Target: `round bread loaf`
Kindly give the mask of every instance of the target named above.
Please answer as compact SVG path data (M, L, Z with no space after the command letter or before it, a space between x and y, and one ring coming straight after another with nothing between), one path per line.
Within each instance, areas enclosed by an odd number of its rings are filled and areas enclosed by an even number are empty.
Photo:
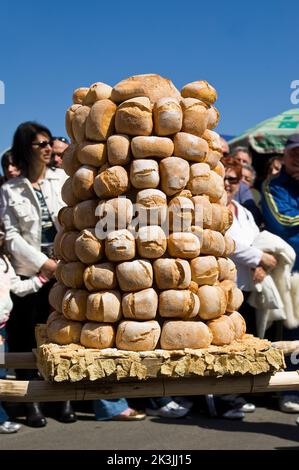
M128 293L123 295L122 300L122 308L124 317L130 319L138 320L142 321L153 320L156 316L158 305L158 296L153 288L149 288L136 292Z
M62 283L58 282L56 282L51 289L49 293L49 304L53 307L56 312L62 313L62 301L64 296L68 289Z
M75 89L73 93L73 103L76 104L83 104L85 97L87 94L89 90L89 88L87 87L81 87L76 89Z
M65 172L68 176L73 176L74 173L80 168L81 164L78 159L77 157L78 149L78 145L76 144L70 144L64 151L62 157L62 167Z
M192 281L196 282L199 286L206 285L211 285L215 284L218 279L219 269L217 261L214 256L201 256L191 260L190 265L191 267Z
M167 196L171 196L184 189L188 182L189 178L189 165L187 161L181 158L175 157L168 157L170 158L165 158L161 161L159 166L161 179L161 189Z
M180 131L182 127L183 117L182 110L179 103L177 99L169 97L163 97L154 103L153 113L155 133L159 136L167 136L172 135Z
M230 344L235 340L236 336L235 329L233 321L230 317L226 315L222 315L221 317L211 320L207 324L211 332L213 337L212 342L213 345L222 346Z
M77 261L78 262L73 262L62 264L60 270L61 274L59 279L56 280L61 280L67 287L77 289L84 287L83 274L86 266L82 263Z
M211 86L208 82L203 80L191 82L184 86L181 90L181 95L185 98L189 98L187 97L199 99L208 104L212 104L216 101L217 97L217 93L214 87Z
M206 163L208 163L211 169L212 169L216 168L221 159L223 155L222 152L220 152L213 150L209 148L208 155L207 153Z
M86 313L88 293L87 291L78 289L71 289L66 292L63 299L62 304L62 312L65 317L70 320L77 321L86 321Z
M117 107L111 100L107 99L102 99L104 100L97 101L91 106L90 112L86 120L86 140L101 142L106 141L109 136L113 133L114 129L114 123L115 115Z
M59 259L62 257L61 250L61 240L65 233L67 233L67 232L64 228L60 228L58 232L56 234L54 239L54 243L53 248L54 254L57 259Z
M243 317L239 312L235 311L226 315L232 320L235 330L235 339L242 339L246 332L246 323Z
M90 165L97 168L101 166L106 163L107 159L107 150L106 143L101 142L99 143L85 141L78 145L77 155L76 153L79 162L84 165Z
M225 243L223 235L219 232L213 230L205 229L203 232L203 238L201 248L201 254L212 255L217 257L223 255L225 251Z
M200 243L199 239L195 234L188 232L174 232L169 235L168 242L168 251L172 257L177 257L185 259L190 259L194 258L198 256L200 252Z
M193 225L203 227L201 228L208 229L212 227L212 206L207 196L195 196L191 198L194 205L194 214Z
M140 97L129 99L120 104L116 111L115 124L116 129L117 133L130 135L137 136L146 136L151 135L153 127L152 113L151 108L150 100L146 97Z
M80 231L90 227L94 227L97 223L98 219L95 214L96 209L98 205L97 200L86 200L81 202L76 205L73 211L74 223L75 227Z
M79 235L79 231L68 231L70 232L65 232L62 236L60 242L60 254L63 260L67 262L78 261L77 254L76 256L75 249L75 244L76 240Z
M181 102L183 113L183 120L182 131L188 133L193 134L197 136L201 137L206 129L207 129L208 119L207 107L206 104L199 100L194 98L184 98Z
M238 310L242 304L244 300L244 297L242 292L237 286L234 281L229 280L225 280L221 282L220 286L223 288L227 295L227 304L226 311L229 312L233 312Z
M112 87L106 84L101 82L97 82L97 83L92 84L85 95L84 104L85 105L91 106L92 105L97 101L108 99L111 97Z
M82 328L82 324L78 322L68 320L62 315L56 317L52 316L53 320L47 324L47 336L50 342L56 343L60 345L66 345L74 343L76 344L80 344L80 337Z
M93 186L97 172L96 168L88 165L83 165L75 173L72 178L72 186L73 192L76 198L80 200L92 199L94 196L94 191Z
M136 197L136 201L138 209L140 225L161 225L165 220L167 216L167 200L166 196L162 191L155 189L145 189L138 192Z
M84 274L84 282L85 286L89 291L106 290L114 289L117 285L114 267L113 263L101 263L93 265L86 267Z
M198 296L190 290L167 290L159 293L159 313L161 317L167 317L176 318L189 319L193 318L197 316L199 312L200 304Z
M132 153L135 158L145 158L149 157L162 158L170 157L173 153L174 147L173 141L169 138L165 137L149 136L137 136L132 139L131 145Z
M185 289L189 288L191 281L191 272L189 263L185 260L181 259L166 258L162 258L154 261L153 265L156 284L159 289L167 290L165 289Z
M67 264L62 261L63 260L59 260L56 266L55 273L55 277L58 282L62 284L64 284L62 278L62 270L65 264Z
M74 220L74 211L73 207L62 207L59 212L58 215L58 221L61 226L67 231L69 231L75 229Z
M129 164L131 155L130 146L130 140L128 136L124 135L112 135L108 138L107 142L108 160L110 165L124 165Z
M208 113L208 126L207 124L208 129L212 130L213 129L216 127L219 121L219 116L220 118L219 112L214 106L210 106L207 111Z
M79 260L83 263L87 264L91 264L96 263L102 259L104 250L104 242L96 238L95 233L95 229L92 228L88 229L84 229L79 235L75 243L75 252Z
M107 222L109 229L111 223L111 231L113 226L117 229L124 229L128 227L132 220L133 216L133 206L131 201L124 196L106 200L108 201L100 201L96 212L96 216L98 216L101 223L103 227Z
M225 313L227 304L227 300L226 295L223 289L219 286L202 285L198 290L198 295L200 302L200 310L199 314L200 318L204 320L208 320L219 317Z
M168 350L179 350L187 348L196 349L207 348L210 346L212 339L212 335L206 324L200 321L194 321L167 320L163 324L160 342L163 349Z
M98 197L103 198L110 198L122 195L128 189L129 181L127 171L123 167L119 166L113 166L109 168L103 168L96 177L94 181L94 190Z
M223 178L224 178L225 174L225 168L221 161L219 161L215 167L214 166L213 171L217 173L217 174ZM212 132L211 130L210 132ZM225 192L224 194L226 194Z
M119 284L122 291L128 292L132 292L142 290L147 288L152 287L153 279L153 271L151 263L147 260L137 259L136 260L124 262L117 265L116 270L117 279Z
M88 320L97 321L95 322L114 323L119 321L122 315L121 306L121 296L119 292L115 290L105 291L89 294L87 301L87 305L86 316Z
M65 117L65 125L67 133L73 143L75 141L75 137L73 133L72 126L72 121L74 117L75 111L81 107L83 105L79 104L73 104L67 109Z
M235 251L236 246L235 242L229 234L225 233L224 238L225 243L225 247L224 256L228 256L232 255Z
M212 223L210 228L215 231L219 231L223 234L229 229L233 222L233 215L231 211L228 207L221 206L220 204L213 203L212 206Z
M174 155L185 159L192 162L197 162L201 163L206 161L209 149L207 142L202 138L192 134L184 132L180 132L175 135L174 140Z
M87 106L79 106L75 111L73 116L72 119L72 132L76 142L78 143L82 142L86 139L85 128L87 119L90 113L90 108Z
M218 279L220 282L226 279L229 279L235 281L235 279L231 279L231 275L233 267L235 271L235 266L233 262L232 261L228 259L223 257L219 257L217 260L219 272L219 277Z
M204 195L208 196L211 202L218 202L218 199L223 195L224 189L224 183L222 178L216 173L210 170L209 164L203 163L197 163L190 166L190 178L187 187L192 193L194 195Z
M105 323L88 322L83 326L80 339L80 343L87 348L104 349L113 347L115 342L115 332L113 326Z
M109 232L105 241L105 252L108 260L117 262L129 260L134 258L135 254L135 241L134 237L130 231L126 229L123 229Z
M159 184L160 179L159 174L159 168L158 164L155 160L145 159L139 159L141 160L136 160L131 163L130 170L130 180L133 186L138 189L143 189L156 188Z
M169 230L175 232L181 232L188 231L191 227L194 214L194 206L192 201L190 198L179 196L180 197L175 197L171 199L168 206L169 226Z
M144 226L139 229L138 234L137 241L136 239L138 253L140 257L154 259L161 257L165 252L167 248L167 241L166 236L164 232L161 227L157 226Z
M61 189L61 196L66 205L70 207L75 206L80 200L80 198L76 197L73 191L72 183L72 179L70 176L64 183Z
M200 246L202 246L203 240L203 235L204 231L200 226L196 226L192 225L189 230L192 234L193 234L198 238Z
M216 132L208 129L207 128L203 134L202 133L202 138L204 138L207 142L209 146L210 149L217 151L221 153L222 153L222 148L220 135Z
M130 321L122 321L119 325L117 330L116 339L116 347L120 349L132 351L151 351L155 349L159 340L161 329L158 322L154 320L141 322L129 320Z

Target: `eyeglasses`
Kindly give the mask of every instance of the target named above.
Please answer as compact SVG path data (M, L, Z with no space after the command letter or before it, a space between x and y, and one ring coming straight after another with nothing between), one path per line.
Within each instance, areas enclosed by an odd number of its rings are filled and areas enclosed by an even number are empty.
M37 146L42 149L47 147L48 146L52 147L52 141L44 140L46 141L37 142L33 142L32 144L33 146Z
M239 183L239 179L240 178L236 177L225 176L224 179L224 181L226 181L230 184L237 184Z
M53 141L56 140L57 140L63 143L69 144L69 142L67 138L63 137L55 137L57 136L53 137Z

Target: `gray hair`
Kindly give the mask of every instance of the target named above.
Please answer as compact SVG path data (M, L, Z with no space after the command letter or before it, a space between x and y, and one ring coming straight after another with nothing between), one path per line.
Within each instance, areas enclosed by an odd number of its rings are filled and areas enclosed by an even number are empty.
M252 165L248 164L243 164L242 167L243 168L251 172L253 176L253 177L255 181L256 176L256 172Z

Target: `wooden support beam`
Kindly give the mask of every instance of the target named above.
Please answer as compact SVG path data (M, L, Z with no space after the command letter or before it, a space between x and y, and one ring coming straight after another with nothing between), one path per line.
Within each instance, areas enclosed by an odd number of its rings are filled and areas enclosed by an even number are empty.
M5 368L10 369L8 368L17 369L37 369L36 360L36 359L35 355L31 352L16 353L10 352L12 353L5 353L4 356L4 360L2 360L2 355L0 355L0 369L1 367Z
M22 381L0 380L0 400L29 402L42 401L87 400L117 398L125 397L130 398L185 395L228 394L267 392L289 390L299 390L299 376L298 372L278 372L272 376L268 374L253 376L220 377L222 378L210 377L167 379L160 379L148 381L107 383L97 382L58 383L54 384L42 381Z

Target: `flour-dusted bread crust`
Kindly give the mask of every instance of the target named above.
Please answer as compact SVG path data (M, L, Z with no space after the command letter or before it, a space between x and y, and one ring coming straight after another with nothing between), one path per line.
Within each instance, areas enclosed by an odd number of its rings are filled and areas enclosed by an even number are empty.
M159 340L161 331L160 325L157 321L153 320L141 322L142 321L135 321L129 320L127 321L122 321L119 325L117 330L116 341L116 345L118 349L128 350L133 351L150 351L155 349Z

